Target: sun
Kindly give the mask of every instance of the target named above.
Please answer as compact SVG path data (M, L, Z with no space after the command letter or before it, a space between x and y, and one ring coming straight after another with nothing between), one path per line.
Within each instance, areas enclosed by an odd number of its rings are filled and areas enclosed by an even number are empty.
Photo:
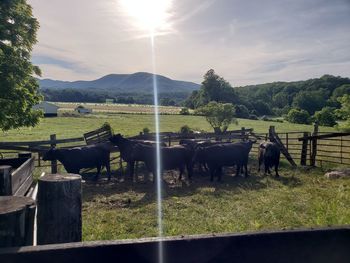
M171 26L170 21L171 16L172 0L118 0L122 8L131 18L135 26L142 30L146 30L153 34L165 33L170 30Z

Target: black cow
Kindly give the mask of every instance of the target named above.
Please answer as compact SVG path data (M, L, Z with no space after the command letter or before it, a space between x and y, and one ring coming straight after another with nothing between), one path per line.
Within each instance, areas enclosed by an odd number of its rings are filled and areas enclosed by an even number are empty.
M146 145L150 146L158 144L157 143L153 141L143 140L136 140L124 138L121 134L116 134L109 139L114 145L118 146L121 156L122 159L128 163L130 179L132 179L134 175L135 166L135 162L139 161L143 161L138 159L136 158L135 160L135 155L133 155L133 148L138 144ZM166 146L165 142L161 142L160 145L162 146Z
M81 168L97 168L97 173L94 179L97 179L100 174L102 166L105 166L107 171L109 181L111 179L110 164L110 149L104 145L100 145L91 145L83 147L78 147L66 149L60 149L52 148L43 154L43 161L51 160L49 161L58 160L61 162L68 173L72 173L79 174Z
M192 160L192 153L189 149L185 147L180 145L168 147L160 147L160 163L161 175L164 170L180 169L179 179L181 179L186 166L189 179L191 179L192 173L191 158ZM149 172L153 172L152 173L155 178L157 172L157 168L156 147L147 145L137 144L133 149L133 158L144 162Z
M274 165L276 176L277 177L279 177L278 170L280 159L280 149L278 145L276 143L272 142L264 142L260 144L259 148L258 157L259 163L258 172L260 172L260 167L263 162L264 164L265 170L265 174L267 173L271 174L270 167L271 169Z
M249 140L247 141L243 141L235 143L233 144L238 145L239 145L243 146L245 151L243 152L244 156L244 161L242 165L242 169L241 171L243 174L243 166L245 169L245 173L246 177L248 174L247 167L249 158L249 154L252 148L252 146L255 142L256 144L256 140L252 141L253 140Z
M205 162L208 166L210 171L211 177L211 181L213 181L214 175L218 173L218 181L222 180L221 179L221 171L223 166L237 166L236 175L239 175L240 170L246 159L245 154L247 151L244 145L229 143L225 143L223 144L219 144L213 145L206 147L200 147L197 149L193 158L193 161ZM246 177L247 175L247 169L246 171Z

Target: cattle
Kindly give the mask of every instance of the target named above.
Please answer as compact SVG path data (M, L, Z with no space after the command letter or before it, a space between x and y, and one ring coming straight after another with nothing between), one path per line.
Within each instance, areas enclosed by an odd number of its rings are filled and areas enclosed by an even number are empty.
M139 161L143 161L141 160L135 159L135 155L132 154L134 146L138 144L151 146L157 144L157 142L145 140L134 140L125 138L120 134L115 134L117 135L113 135L109 140L115 145L118 146L121 156L122 159L128 163L130 179L132 179L134 175L135 166L135 162ZM165 142L160 142L160 146L166 146Z
M256 140L250 140L246 141L243 141L235 143L235 145L239 145L243 146L245 151L244 152L244 160L242 165L242 169L241 171L243 174L243 166L245 169L245 173L246 177L248 174L247 167L249 158L249 154L252 148L252 146L255 142L256 144Z
M43 160L46 161L51 160L49 161L57 160L61 162L68 173L73 173L78 174L82 168L97 168L97 173L94 180L97 180L100 174L102 166L105 166L107 171L109 181L111 179L110 164L110 149L104 145L96 145L92 145L81 147L77 147L66 149L62 149L52 148L43 154Z
M227 143L222 144L218 144L205 147L200 147L196 149L193 159L193 162L197 161L201 162L205 162L209 168L211 177L210 180L213 181L214 175L217 174L218 176L218 181L222 180L221 179L221 171L223 166L237 166L236 171L236 175L239 175L240 170L246 159L245 154L247 151L246 146L239 144ZM246 177L247 175L247 169L246 171Z
M164 170L168 170L179 169L179 179L180 181L185 168L186 166L189 179L191 179L192 175L192 168L191 163L192 157L192 153L189 149L185 147L180 145L168 147L160 147L160 163L161 175ZM152 172L155 179L157 168L156 147L147 145L137 144L133 148L133 158L144 162L149 172Z
M272 142L262 142L259 147L258 157L259 163L258 172L260 172L260 167L262 163L264 163L265 173L264 171L265 175L267 173L271 174L270 167L271 169L274 165L275 171L276 178L277 177L279 177L278 170L280 159L280 149L278 145L276 143Z

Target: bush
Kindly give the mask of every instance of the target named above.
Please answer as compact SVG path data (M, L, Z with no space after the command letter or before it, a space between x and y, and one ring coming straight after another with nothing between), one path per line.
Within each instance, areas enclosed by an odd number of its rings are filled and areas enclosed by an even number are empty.
M144 128L143 129L143 134L148 134L150 131L151 130L147 127L146 127Z
M100 127L104 129L110 130L112 134L114 133L113 129L109 122L106 122Z
M179 113L181 115L190 115L189 109L186 107L185 107L181 109Z
M310 124L311 122L310 116L308 112L305 110L292 108L288 113L286 117L287 121L292 122L290 123L306 124Z
M180 133L183 134L188 134L193 133L193 130L187 125L185 125L180 128Z
M243 105L237 105L233 108L235 108L235 116L238 118L245 118L245 119L249 118L249 112L247 107Z
M249 117L249 119L254 120L258 120L258 117L256 115L252 114L250 114Z
M334 109L330 107L325 107L320 111L315 112L314 116L314 120L318 122L320 126L321 125L324 126L328 126L332 127L337 124L334 112Z

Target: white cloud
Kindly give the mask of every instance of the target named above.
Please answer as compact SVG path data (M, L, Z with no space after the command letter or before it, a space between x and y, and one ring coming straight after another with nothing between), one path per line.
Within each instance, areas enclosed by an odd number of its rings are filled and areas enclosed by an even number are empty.
M157 68L158 73L176 79L201 82L204 74L208 69L212 68L235 86L240 85L285 80L297 80L320 76L327 73L336 75L349 76L350 50L350 18L347 14L350 10L350 3L344 0L325 1L315 0L306 1L299 0L269 1L210 0L206 1L194 0L173 0L172 27L171 34L160 35L156 39ZM43 57L48 59L39 63L45 77L65 80L94 79L110 73L131 73L139 71L152 71L150 42L145 31L136 28L123 11L118 8L117 0L96 1L92 0L52 0L48 1L36 0L28 0L33 7L34 13L41 25L38 36L39 43L35 47L33 54L33 61L39 61Z

